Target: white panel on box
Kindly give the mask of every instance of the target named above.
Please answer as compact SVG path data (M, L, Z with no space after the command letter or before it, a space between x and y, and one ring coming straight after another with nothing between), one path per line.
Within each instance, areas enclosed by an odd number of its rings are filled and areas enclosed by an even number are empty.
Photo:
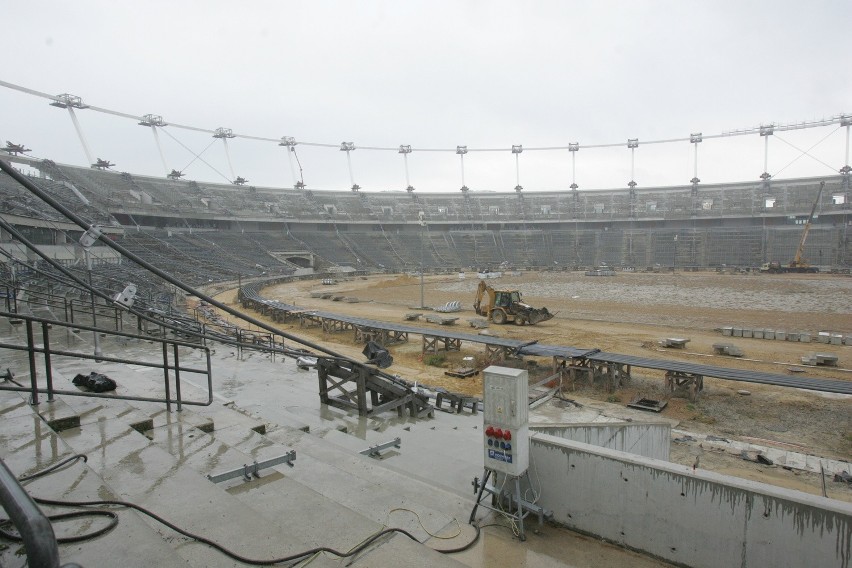
M485 468L515 476L521 476L528 468L529 460L528 409L528 374L525 370L494 366L490 366L483 371L484 380L483 389L484 422L483 435Z

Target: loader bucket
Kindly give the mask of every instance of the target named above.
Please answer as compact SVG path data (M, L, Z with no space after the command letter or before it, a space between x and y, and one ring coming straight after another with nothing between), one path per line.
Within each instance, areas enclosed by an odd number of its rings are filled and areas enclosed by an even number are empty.
M556 314L548 311L547 308L532 309L529 314L529 320L528 320L530 324L535 324L552 319Z

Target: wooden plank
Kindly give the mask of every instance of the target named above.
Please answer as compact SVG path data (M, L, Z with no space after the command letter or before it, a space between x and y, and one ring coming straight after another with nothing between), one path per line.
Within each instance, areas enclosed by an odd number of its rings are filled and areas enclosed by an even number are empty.
M444 372L445 375L456 378L466 378L474 376L478 373L477 369L469 367L459 367L461 368L452 369Z

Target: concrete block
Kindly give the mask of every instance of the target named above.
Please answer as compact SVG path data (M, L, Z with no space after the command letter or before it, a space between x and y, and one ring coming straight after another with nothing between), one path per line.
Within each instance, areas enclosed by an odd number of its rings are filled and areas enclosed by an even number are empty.
M732 329L734 329L730 326L725 326L727 327L722 327L722 332L723 336L731 336L732 334Z
M735 337L742 337L743 335L743 329L738 327L734 327L732 330L732 336Z
M821 343L825 343L826 344L830 342L830 332L820 331L817 336L817 341Z
M815 353L816 363L818 365L833 366L837 366L839 360L838 356L830 353Z
M760 328L758 329L754 329L753 332L753 337L759 339L763 339L764 337L764 329Z
M803 332L799 334L799 341L805 343L810 343L811 341L811 334L808 332Z
M797 332L789 332L788 334L787 332L786 340L789 341L794 342L798 342L799 340L799 333Z
M776 330L775 333L775 340L780 340L782 341L786 339L786 331L784 330Z
M753 330L749 328L743 328L742 331L742 337L747 338L752 338L753 336Z
M775 336L775 330L773 329L765 329L764 332L764 339L770 340L774 340Z
M739 357L743 356L742 350L738 347L732 344L726 343L715 343L713 345L714 353L720 355L726 355L735 357Z
M840 334L831 334L830 339L830 344L835 345L841 345L842 343L843 336Z

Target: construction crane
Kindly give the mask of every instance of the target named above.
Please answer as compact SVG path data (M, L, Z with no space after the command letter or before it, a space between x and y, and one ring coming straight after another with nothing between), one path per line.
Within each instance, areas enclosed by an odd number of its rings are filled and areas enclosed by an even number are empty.
M806 260L802 258L807 237L825 185L825 181L821 181L818 193L808 217L805 223L800 241L795 255L793 260L788 267L788 272L817 272L819 267L812 267Z
M819 272L819 267L810 265L807 260L803 258L804 248L816 210L819 204L822 193L825 185L825 181L822 181L818 192L809 215L804 225L802 234L793 260L786 266L776 261L764 264L761 268L762 272L785 273L814 273Z

